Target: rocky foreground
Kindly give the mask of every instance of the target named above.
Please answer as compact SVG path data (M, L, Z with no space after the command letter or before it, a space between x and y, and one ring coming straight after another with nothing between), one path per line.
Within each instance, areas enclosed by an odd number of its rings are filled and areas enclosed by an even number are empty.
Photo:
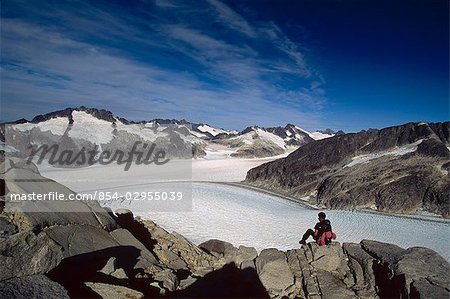
M395 245L366 240L359 244L335 242L327 246L319 247L314 243L284 252L273 248L262 250L259 254L253 247L237 246L218 240L211 240L197 246L176 232L169 233L151 221L134 218L129 210L118 210L114 213L102 208L95 203L71 202L64 206L41 202L48 212L33 213L27 210L27 204L19 206L6 201L0 207L0 298L67 298L71 297L94 298L195 297L282 298L446 298L450 297L449 263L435 252L429 249L418 247L403 249ZM4 196L13 190L23 190L30 192L48 189L66 193L73 192L58 183L43 178L34 166L25 164L19 160L7 159L2 164L1 182L6 185ZM20 180L14 180L18 175L33 182L28 184Z

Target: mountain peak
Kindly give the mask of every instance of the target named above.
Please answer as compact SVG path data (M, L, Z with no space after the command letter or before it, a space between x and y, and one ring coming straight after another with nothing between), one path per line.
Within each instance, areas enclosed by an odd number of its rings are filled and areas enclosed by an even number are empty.
M31 121L31 123L38 123L46 121L53 118L60 117L67 117L69 120L69 124L73 124L73 117L72 115L73 111L82 111L91 115L94 117L110 122L115 122L119 120L125 123L128 123L127 119L115 117L115 115L110 111L103 109L92 108L88 108L84 106L79 107L75 108L70 107L65 109L52 112L41 115L35 116Z

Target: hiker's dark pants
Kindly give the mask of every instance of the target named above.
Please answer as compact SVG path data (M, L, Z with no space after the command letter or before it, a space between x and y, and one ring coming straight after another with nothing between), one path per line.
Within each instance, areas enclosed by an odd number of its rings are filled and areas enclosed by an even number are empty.
M317 239L314 235L314 230L310 229L308 229L304 234L301 241L305 241L311 236L315 239L313 240L317 240Z

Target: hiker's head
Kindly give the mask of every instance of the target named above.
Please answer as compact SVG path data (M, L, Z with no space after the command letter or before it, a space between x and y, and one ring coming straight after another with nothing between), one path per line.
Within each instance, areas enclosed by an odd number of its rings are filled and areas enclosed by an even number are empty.
M320 212L318 215L320 221L322 221L326 219L326 214L324 212Z

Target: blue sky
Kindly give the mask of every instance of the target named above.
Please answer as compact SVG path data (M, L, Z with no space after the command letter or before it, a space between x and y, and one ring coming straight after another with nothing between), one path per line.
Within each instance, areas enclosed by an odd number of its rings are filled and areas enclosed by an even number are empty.
M163 0L119 1L34 1L4 0L1 9L1 120L14 120L69 107L84 105L89 107L104 108L128 119L177 118L230 129L241 129L250 125L272 126L293 123L310 130L328 128L355 131L371 127L383 127L413 121L444 121L449 119L449 34L448 1L428 0L395 1L327 0L270 1L264 0L236 1L203 0L185 1Z

